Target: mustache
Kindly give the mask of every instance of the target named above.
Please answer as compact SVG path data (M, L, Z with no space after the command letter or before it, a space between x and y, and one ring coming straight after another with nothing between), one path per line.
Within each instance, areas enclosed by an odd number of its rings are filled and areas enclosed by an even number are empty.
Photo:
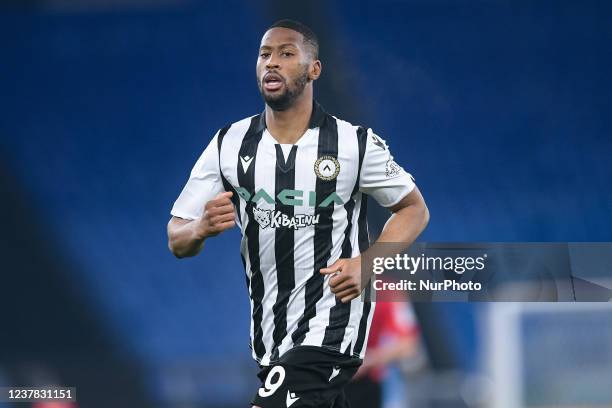
M261 82L265 81L268 76L273 75L279 78L282 82L286 83L286 78L281 74L277 71L266 71L264 75L261 78Z

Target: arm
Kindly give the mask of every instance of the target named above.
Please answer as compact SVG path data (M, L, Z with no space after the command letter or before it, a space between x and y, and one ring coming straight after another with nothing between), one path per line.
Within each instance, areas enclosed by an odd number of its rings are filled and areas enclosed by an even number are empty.
M378 250L380 254L379 243L385 242L402 243L402 250L408 248L425 228L429 220L429 211L417 186L398 203L390 208L392 214L383 229L378 239L365 253ZM361 259L362 255L348 259L340 259L330 266L320 270L324 274L334 274L338 272L343 272L332 277L329 282L331 290L341 302L346 303L359 296L371 276L362 276L361 267Z
M219 234L235 225L235 218L234 207L230 200L233 192L226 192L218 195L212 200L208 201L204 208L204 213L202 217L192 220L185 219L174 216L170 219L167 229L168 237L168 246L170 250L177 258L192 257L198 254L203 247L205 239Z
M413 190L408 194L397 204L390 208L392 214L383 229L379 237L376 242L368 251L375 247L377 243L383 242L404 243L404 249L411 245L425 228L429 221L429 212L424 200L418 188L415 186Z
M429 213L422 196L415 184L411 175L395 163L386 143L370 129L368 128L363 163L360 174L359 190L363 193L373 197L379 204L390 209L392 213L376 243L364 253L373 253L367 251L376 251L377 257L391 250L386 245L379 245L384 242L392 242L401 245L393 245L395 251L402 251L412 244L428 223ZM362 255L348 259L340 259L328 267L320 270L322 274L334 274L329 281L330 288L339 300L346 303L360 295L372 272L361 275L361 263ZM391 256L397 255L392 252Z
M172 217L167 225L168 247L177 258L191 257L197 255L202 249L206 239L234 226L234 208L231 202L232 192L224 192L219 164L218 131L196 162L191 171L189 179L174 204L171 211Z

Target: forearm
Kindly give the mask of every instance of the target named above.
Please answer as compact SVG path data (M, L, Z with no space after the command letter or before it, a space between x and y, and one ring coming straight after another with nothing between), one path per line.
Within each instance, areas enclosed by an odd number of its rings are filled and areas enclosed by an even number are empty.
M393 213L386 223L376 243L388 242L405 244L406 248L412 244L425 228L429 220L429 213L427 207L423 204L414 204L403 208Z
M171 252L178 258L191 257L197 255L203 247L205 239L204 235L198 227L198 220L191 221L186 221L183 223L177 225L171 221L168 227L168 246Z
M424 202L419 202L399 209L393 213L386 223L377 241L366 251L377 254L376 256L395 256L398 251L403 251L412 244L425 228L429 220L429 212ZM390 246L386 246L382 243L393 243L396 245Z
M197 255L203 247L204 240L211 236L215 236L232 227L235 226L235 214L234 207L231 201L232 192L223 192L205 204L202 217L191 221L177 217L172 217L167 227L168 235L168 246L170 250L177 258L190 257Z
M416 186L413 190L397 204L390 208L392 214L386 223L377 241L372 245L359 257L360 265L364 262L369 263L375 258L386 257L394 257L408 248L416 239L424 229L428 223L429 219L429 212L421 194ZM370 279L373 273L373 269L370 265L366 265L364 270L360 267L361 273L360 280L363 288Z
M428 223L429 213L419 189L415 186L412 191L408 194L397 204L389 208L393 214L389 219L376 243L359 256L351 258L342 258L337 260L331 265L320 269L320 273L328 275L334 274L329 280L330 289L341 303L347 303L362 293L363 289L373 274L373 269L365 265L366 274L362 266L362 260L368 263L375 257L393 257L404 250L413 243Z

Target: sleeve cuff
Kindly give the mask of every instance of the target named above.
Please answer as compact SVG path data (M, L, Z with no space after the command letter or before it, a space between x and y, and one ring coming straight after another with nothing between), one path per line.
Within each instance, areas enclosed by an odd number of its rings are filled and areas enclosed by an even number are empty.
M200 218L192 215L193 214L188 214L179 210L177 210L173 208L170 213L171 213L172 216L180 218L187 220L194 220L198 218Z
M380 204L384 207L387 208L395 206L397 204L410 193L413 191L416 186L417 185L413 182L412 181L409 185L405 185L400 191L397 196L398 198L390 203Z

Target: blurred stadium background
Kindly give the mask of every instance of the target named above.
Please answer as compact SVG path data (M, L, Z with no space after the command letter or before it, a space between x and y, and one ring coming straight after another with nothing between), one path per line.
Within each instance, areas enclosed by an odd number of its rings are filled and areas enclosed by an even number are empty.
M315 85L318 100L333 114L374 129L388 141L397 159L414 174L433 215L422 241L612 241L612 103L612 5L603 1L408 0L303 2L228 0L221 2L178 0L17 0L0 5L0 208L2 215L0 306L0 385L60 384L78 387L79 407L244 407L255 389L255 367L248 350L248 303L235 230L207 243L206 256L177 262L166 248L165 228L170 208L198 155L219 127L264 109L255 84L255 56L264 28L279 18L291 17L307 23L320 35L324 77ZM415 305L423 336L424 363L404 370L387 389L403 391L401 399L388 397L388 407L505 407L612 406L612 308L601 305L444 304ZM373 237L386 216L379 210L372 214Z

